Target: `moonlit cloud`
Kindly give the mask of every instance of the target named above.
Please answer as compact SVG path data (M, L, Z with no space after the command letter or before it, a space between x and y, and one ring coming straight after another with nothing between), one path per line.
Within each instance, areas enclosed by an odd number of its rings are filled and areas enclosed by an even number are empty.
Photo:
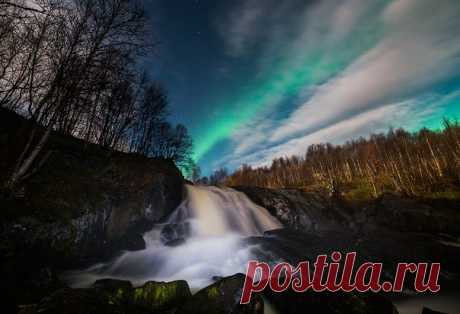
M235 152L240 153L258 147L277 126L275 122L268 123L267 119L274 118L270 111L279 111L278 105L285 100L285 96L303 99L305 94L309 95L318 83L338 73L356 53L362 52L371 36L359 44L347 50L343 49L352 34L352 30L359 34L362 32L359 22L359 17L366 21L362 16L382 5L378 1L371 2L363 0L343 1L322 1L311 4L304 1L293 1L270 3L263 1L250 1L244 5L238 6L230 15L229 23L225 27L232 36L222 37L228 45L235 48L234 43L246 42L246 47L253 45L263 36L267 37L258 51L259 72L255 76L261 79L256 93L264 97L248 97L234 105L245 107L258 107L257 113L246 120L240 120L239 125L233 128L229 135L237 144ZM237 16L244 16L249 7L250 12L263 12L250 28L242 28L242 22ZM250 37L253 41L250 45L249 41ZM291 16L287 21L285 16ZM239 31L231 31L235 28Z
M265 26L265 32L272 36L266 45L259 47L260 76L278 75L282 91L290 91L291 99L303 100L291 104L291 113L286 116L279 116L279 107L286 99L281 97L278 101L258 110L258 117L241 123L229 135L235 148L230 156L216 163L238 166L242 163L257 165L269 163L273 158L304 153L308 145L321 142L340 143L357 136L365 136L372 132L385 131L390 126L414 129L428 123L435 117L442 118L439 114L445 108L454 106L452 99L458 99L456 92L446 96L441 89L457 84L460 66L460 2L455 0L445 0L439 1L421 0L367 1L354 0L350 1L322 1L304 6L293 15L297 18L284 22L270 14L273 23ZM250 1L252 8L251 26L244 28L242 19L232 37L227 39L229 43L243 43L239 52L252 50L260 35L257 21L268 20L261 2Z
M460 62L460 33L455 30L460 29L459 6L452 8L445 6L429 6L425 11L420 8L429 1L418 0L416 1L397 1L391 4L383 13L387 28L389 32L379 44L358 59L336 78L320 87L315 95L298 109L273 133L272 140L277 141L299 133L303 131L313 130L341 117L384 104L385 100L400 97L410 97L417 93L422 92L429 87L453 77L457 73ZM405 24L402 19L407 20Z
M263 8L258 5L258 1L250 0L243 3L239 9L232 12L228 18L228 21L231 25L222 24L226 27L221 26L220 31L223 37L227 38L227 45L228 53L233 56L237 56L242 54L254 43L258 36L258 22L263 13Z
M370 132L375 133L387 132L389 127L399 127L403 126L408 130L414 130L421 124L425 123L436 114L440 120L442 117L442 112L440 109L444 102L454 98L460 98L460 93L454 93L454 94L442 97L432 95L424 97L421 99L412 99L393 104L388 104L375 109L370 110L328 126L312 133L289 140L278 145L271 146L256 150L251 153L243 154L237 154L218 161L215 166L225 164L229 165L233 167L238 167L242 164L249 164L255 166L265 166L270 165L271 161L275 158L297 155L303 155L309 145L328 142L335 144L343 143L353 138L364 137L368 136ZM420 105L429 103L426 107Z

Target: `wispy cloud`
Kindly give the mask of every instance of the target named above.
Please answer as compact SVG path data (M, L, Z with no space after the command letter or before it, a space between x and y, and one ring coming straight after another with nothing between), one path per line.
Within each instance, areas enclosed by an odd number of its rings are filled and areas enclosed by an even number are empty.
M351 139L368 136L370 132L375 133L379 133L388 131L389 127L399 127L403 126L409 130L413 130L421 124L426 123L434 114L439 114L439 118L443 117L440 111L441 107L445 101L453 97L459 97L459 93L455 93L444 97L433 95L423 97L419 99L412 99L393 104L389 104L361 113L349 118L328 126L310 134L304 135L276 145L267 145L262 149L257 149L253 150L249 153L240 154L236 153L216 162L215 169L222 165L228 165L232 167L238 167L242 164L249 164L257 167L270 165L271 161L275 158L296 155L303 155L309 145L328 142L335 144L343 143Z
M348 1L322 1L302 6L295 14L295 18L283 23L275 8L268 14L273 24L265 24L264 30L271 37L259 52L260 75L273 74L274 65L281 64L276 70L279 77L289 81L289 75L306 75L302 79L292 80L293 84L280 84L285 88L294 86L297 94L303 101L286 117L280 118L277 114L282 98L259 111L259 118L242 124L233 132L231 138L235 148L232 154L219 162L235 166L245 163L257 165L266 164L276 157L303 153L309 144L326 141L339 143L351 138L385 130L390 126L413 128L427 122L433 114L440 111L449 98L437 90L459 76L460 64L460 2L455 0L432 1L428 0L409 0L375 1L352 0ZM260 38L260 21L268 19L261 1L248 1L252 7L250 23L235 20L235 30L227 40L239 57L251 50ZM284 13L300 4L284 5ZM301 91L308 91L304 96Z
M433 1L425 0L398 0L389 5L381 15L385 22L386 35L377 45L359 58L337 77L319 88L316 94L296 110L272 135L272 141L278 141L326 125L341 117L353 114L381 105L390 99L396 99L400 97L410 97L446 80L456 75L460 64L460 33L456 30L460 29L460 7L457 1L443 1L444 5L434 5Z
M248 53L255 47L262 47L267 48L273 41L277 42L276 37L282 39L288 36L289 25L297 21L296 17L287 21L286 16L295 16L299 14L295 12L294 8L309 6L308 1L294 0L288 1L266 0L262 1L256 0L239 0L233 2L232 8L222 17L219 17L215 22L218 31L223 40L229 55L235 57L239 57ZM302 8L299 12L304 12Z
M259 71L254 75L263 82L258 84L258 94L263 93L264 104L259 104L252 99L237 103L243 106L258 106L257 115L246 121L242 121L240 125L231 131L231 138L238 144L234 152L239 153L259 147L278 126L276 121L266 121L274 119L281 103L285 100L285 96L297 99L306 99L320 82L338 73L355 54L365 51L371 36L359 24L359 20L382 5L379 1L372 2L364 0L338 1L317 1L312 3L294 0L282 2L266 1L248 1L236 7L221 26L228 31L223 38L227 43L232 54L237 50L242 53L257 50ZM369 38L363 39L359 44L351 46L347 43L354 34L366 33ZM252 17L250 28L245 21L248 14ZM266 36L261 45L259 42L262 36ZM370 19L364 19L370 24L375 23ZM258 42L261 47L253 48ZM346 50L342 48L346 45L350 47Z

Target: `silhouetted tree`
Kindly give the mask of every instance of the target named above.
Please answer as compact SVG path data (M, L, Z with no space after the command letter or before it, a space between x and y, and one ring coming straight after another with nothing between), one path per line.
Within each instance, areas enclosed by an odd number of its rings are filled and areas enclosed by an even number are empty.
M209 184L212 185L218 185L222 183L226 180L228 176L228 172L227 169L223 168L222 168L215 170L209 177Z

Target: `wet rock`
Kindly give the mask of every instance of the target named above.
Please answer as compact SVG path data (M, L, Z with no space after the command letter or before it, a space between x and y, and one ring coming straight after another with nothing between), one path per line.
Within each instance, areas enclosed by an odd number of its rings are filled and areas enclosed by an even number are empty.
M133 287L131 282L122 280L110 279L100 279L95 282L92 286L97 291L105 296L110 304L113 304L122 307L130 307L133 303Z
M105 314L132 313L136 314L159 313L164 313L171 310L184 303L191 295L188 285L185 281L161 282L147 282L141 287L133 288L130 282L121 280L111 279L103 279L95 282L91 288L83 289L75 289L67 288L59 290L44 298L36 304L22 306L20 314L36 314L40 313L49 314L65 313L74 314L84 314L101 313Z
M187 240L183 238L179 238L179 239L172 240L165 243L164 244L165 246L169 246L172 247L181 245L185 243L186 241Z
M336 228L352 227L354 225L349 212L348 208L339 206L334 200L325 193L317 192L311 192L307 193L303 191L295 189L272 189L256 187L239 186L234 188L245 193L253 202L265 208L281 222L284 226L299 230L308 231L328 230Z
M183 281L161 282L153 282L155 281L146 282L142 287L133 288L132 284L128 281L112 279L102 279L95 282L91 287L105 295L111 304L115 304L123 308L136 309L151 312L158 311L169 310L185 302L191 295L187 282Z
M179 281L165 282L152 282L154 281L147 282L141 287L135 288L133 291L133 304L146 310L151 311L160 311L169 310L178 306L179 305L184 303L187 299L191 297L191 293L188 285L186 281L180 280Z
M146 244L142 235L135 232L131 232L133 233L128 233L123 236L119 239L111 241L110 244L110 249L109 247L110 252L131 251L135 251L142 250L146 248Z
M169 224L163 227L161 231L160 238L163 244L173 243L174 241L184 239L190 236L190 225L187 223L181 223L177 224Z
M401 195L389 193L384 194L378 198L359 205L353 204L336 197L330 197L326 192L321 190L308 192L297 189L272 189L256 187L239 186L234 188L243 192L255 203L265 208L282 222L285 227L308 232L348 228L353 231L384 228L401 232L418 232L432 234L442 234L457 238L460 234L460 224L459 205L454 202L450 202L446 200L425 200L405 197Z
M244 283L245 276L241 274L237 274L232 276L223 278L211 285L201 290L194 295L182 306L178 309L177 314L199 314L203 313L216 314L262 314L264 308L262 299L260 295L255 294L250 304L242 305L240 304L240 300Z
M422 311L422 314L448 314L446 313L440 312L432 310L429 308L424 307Z

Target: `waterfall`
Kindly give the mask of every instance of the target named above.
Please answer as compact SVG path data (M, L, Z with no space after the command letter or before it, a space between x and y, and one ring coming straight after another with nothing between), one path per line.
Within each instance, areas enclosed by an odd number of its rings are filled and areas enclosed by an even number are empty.
M187 199L176 211L171 217L169 223L176 223L182 219L177 217L186 217L195 222L196 230L197 234L203 236L211 236L224 235L233 232L243 235L248 236L262 235L264 231L280 228L281 225L266 209L255 204L243 193L230 188L223 188L203 186L195 186L187 185Z
M148 280L167 281L183 279L187 280L192 289L199 289L211 283L215 277L228 276L239 272L244 273L247 261L251 259L251 248L242 244L242 239L249 236L260 236L265 231L282 227L278 220L272 216L266 209L255 204L243 193L230 188L222 188L207 186L198 186L186 185L187 196L183 203L172 213L165 223L156 225L153 229L144 235L146 250L125 252L111 262L95 265L83 271L68 273L67 278L74 287L82 287L90 285L96 280L102 278L115 278L129 280L138 286Z

